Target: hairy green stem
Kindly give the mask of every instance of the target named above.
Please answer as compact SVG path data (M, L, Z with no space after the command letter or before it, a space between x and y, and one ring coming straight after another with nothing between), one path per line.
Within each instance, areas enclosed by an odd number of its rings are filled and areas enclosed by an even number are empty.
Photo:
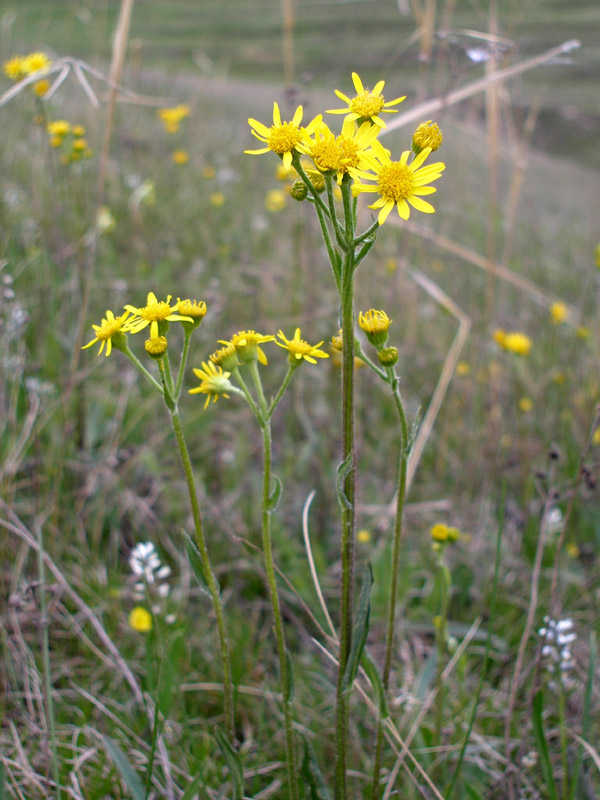
M272 401L269 407L268 412L268 418L270 418L274 412L280 401L295 371L295 367L289 364L287 373L275 397Z
M191 337L193 329L184 326L184 343L176 382L174 392L174 397L177 402L180 395L188 356Z
M222 603L218 585L212 567L203 529L201 514L192 466L178 410L176 405L172 408L165 396L170 413L173 427L185 475L192 511L196 536L196 540L208 589L210 594L216 619L223 675L224 695L224 713L226 730L232 744L235 739L233 690L229 644ZM162 360L158 363L162 368ZM160 374L164 374L163 367Z
M397 491L396 500L396 511L392 547L392 560L387 613L386 640L383 674L384 691L388 690L394 639L395 621L398 587L400 552L404 507L406 492L406 482L408 455L408 424L399 388L399 379L395 374L393 368L388 368L388 378L392 391L400 422L401 435ZM379 785L383 746L384 733L382 721L378 719L378 725L372 784L372 800L379 800Z
M122 351L125 355L145 378L163 395L163 387L158 382L126 345L122 349Z
M281 690L283 701L286 759L288 777L289 797L293 800L299 800L299 791L293 730L293 721L290 692L291 681L286 654L285 639L273 558L271 535L271 476L272 450L270 421L264 418L262 423L263 453L263 487L262 510L262 540L269 595L273 614L280 674Z

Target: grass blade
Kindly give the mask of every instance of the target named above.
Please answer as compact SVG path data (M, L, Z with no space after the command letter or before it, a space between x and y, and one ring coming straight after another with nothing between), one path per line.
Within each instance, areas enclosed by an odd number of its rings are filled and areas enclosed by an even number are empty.
M543 726L543 721L542 717L543 709L543 690L538 690L533 699L532 710L534 731L537 743L543 775L551 800L558 800L557 796L549 750Z
M232 787L232 794L233 800L243 800L243 784L244 786L243 772L241 759L238 753L221 730L216 727L215 732L216 740L228 766Z
M127 757L123 752L111 738L107 736L102 736L106 748L114 764L120 773L134 800L145 800L145 793L144 788L138 775L132 766Z

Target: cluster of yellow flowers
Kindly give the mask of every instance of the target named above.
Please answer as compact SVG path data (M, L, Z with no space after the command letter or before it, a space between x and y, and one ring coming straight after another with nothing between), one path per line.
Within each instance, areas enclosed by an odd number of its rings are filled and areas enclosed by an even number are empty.
M173 134L179 131L182 120L189 116L190 112L189 105L182 104L174 107L161 109L157 110L157 115L162 121L167 133Z
M145 342L146 353L153 359L162 359L168 350L167 334L170 322L180 321L188 331L199 327L207 311L206 302L179 298L175 304L171 304L172 296L168 295L165 301L160 301L153 292L148 292L146 306L138 307L128 304L124 305L124 313L116 317L109 309L99 325L92 325L95 337L81 349L86 349L99 342L99 356L106 348L106 356L110 355L113 347L120 350L127 350L127 334L136 334L149 327L151 336ZM227 397L229 391L240 392L229 381L230 374L241 365L256 363L267 364L267 358L260 345L272 341L289 352L288 362L293 369L305 361L316 365L316 358L329 358L328 354L319 349L324 341L312 346L301 338L301 330L297 328L292 339L288 339L281 329L277 335L279 342L274 335L263 335L253 330L241 331L233 335L230 340L220 340L222 347L211 355L208 362L202 362L202 368L193 370L201 382L199 386L190 390L190 394L202 393L207 395L205 409L211 400L215 402L221 395Z
M93 155L93 151L89 147L87 141L84 137L86 132L84 126L77 124L73 125L65 120L56 120L48 123L46 129L49 136L50 145L54 148L61 150L60 159L61 163L66 164L89 158Z
M532 346L532 340L525 334L521 332L506 332L502 329L498 329L494 332L493 339L504 351L523 356L528 356Z
M3 66L4 74L12 80L18 81L35 73L45 74L48 71L52 63L46 54L42 52L33 52L27 55L17 55L5 62Z
M386 102L382 92L385 81L379 81L372 90L365 88L359 76L353 72L352 78L356 94L352 99L336 89L336 94L347 106L343 108L330 110L325 113L341 114L345 117L340 135L335 136L319 114L307 126L302 126L303 108L298 107L291 121L282 121L278 105L274 102L273 123L270 127L252 118L248 120L253 135L265 145L259 149L244 151L250 154L273 152L281 157L283 166L288 171L293 165L300 168L302 156L307 157L313 165L313 174L335 177L340 185L344 179L353 181L352 192L355 197L362 193L373 193L379 196L370 207L379 210L378 223L383 224L395 206L401 219L409 219L411 206L425 213L434 213L434 207L421 198L435 193L436 189L428 184L438 179L446 166L441 162L425 165L428 156L442 144L442 134L437 125L428 121L419 126L413 137L413 149L402 153L400 160L392 161L388 150L376 138L386 125L380 114L397 112L393 107L403 101L403 97ZM297 200L304 197L295 195L292 188L291 193Z
M443 523L437 523L430 528L430 536L434 543L441 544L456 543L461 537L461 533L457 528L449 526Z

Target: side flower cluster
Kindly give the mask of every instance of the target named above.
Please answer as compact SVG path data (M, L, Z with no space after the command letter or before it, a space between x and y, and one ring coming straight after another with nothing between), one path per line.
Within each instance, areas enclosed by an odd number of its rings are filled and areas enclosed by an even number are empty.
M345 115L340 135L335 135L319 114L303 127L303 108L299 106L290 121L283 121L278 104L274 103L273 124L268 126L253 118L248 120L253 135L263 144L261 148L244 152L256 155L273 152L281 157L285 170L295 167L306 175L310 170L336 180L339 185L344 181L352 181L352 192L355 197L363 193L377 195L369 208L379 210L378 222L381 226L395 207L401 219L409 219L411 207L426 213L434 213L434 207L422 198L437 191L430 184L441 176L445 166L442 162L427 163L428 156L442 144L442 134L438 126L429 120L418 127L413 139L412 149L404 151L398 160L392 160L390 152L376 139L386 124L381 115L398 112L394 107L406 98L402 97L386 102L383 95L384 81L379 81L372 90L365 88L359 76L353 72L352 79L356 93L352 98L337 90L336 95L347 105L343 108L331 109L325 113ZM297 199L304 199L299 191L298 195Z
M567 689L572 688L573 682L569 676L575 664L571 649L577 638L573 620L569 618L555 619L545 616L544 625L538 632L543 641L541 653L546 669L552 676L556 677L563 688Z

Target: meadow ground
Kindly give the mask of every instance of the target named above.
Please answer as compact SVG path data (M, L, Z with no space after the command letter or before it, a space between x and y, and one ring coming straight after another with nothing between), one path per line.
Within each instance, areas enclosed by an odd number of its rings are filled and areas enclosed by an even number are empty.
M299 101L307 118L340 104L332 90L352 91L350 73L358 70L366 82L386 79L385 97L407 94L402 111L485 74L472 47L489 52L489 4L459 2L449 20L452 36L432 35L430 60L419 59L429 34L442 31L452 3L352 2L296 4L294 93L283 92L280 5L273 2L141 2L135 6L122 84L137 94L117 104L99 228L98 169L106 123L106 83L89 77L100 104L96 109L73 71L49 101L24 91L0 108L0 514L3 677L0 798L241 797L233 780L237 762L220 749L214 727L222 725L222 676L211 604L189 564L181 530L191 530L189 503L167 409L119 352L78 351L108 309L143 305L149 292L206 300L208 313L194 336L189 367L196 367L239 329L276 334L297 328L331 355L317 365L303 365L273 418L274 469L284 488L272 521L286 632L294 673L297 741L306 740L331 787L336 672L321 647L334 652L311 578L301 516L309 493L312 552L326 604L338 625L339 508L335 481L341 454L339 354L327 346L339 328L338 297L313 208L290 197L273 153L254 157L242 153L253 146L248 116L269 124L276 99L289 118ZM385 309L391 319L390 341L400 351L397 369L414 438L399 577L397 635L388 701L395 731L409 741L409 755L384 751L382 779L388 797L595 798L600 793L596 637L598 632L600 516L597 487L600 434L593 431L599 399L599 119L595 77L600 59L596 3L499 2L500 67L521 61L570 38L580 38L582 48L435 115L445 135L440 157L447 165L435 196L436 214L382 225L375 247L357 273L356 310ZM241 398L221 399L204 411L204 399L183 394L180 404L232 646L237 740L246 797L266 798L286 795L277 655L261 554L261 433ZM383 661L399 432L393 401L368 368L357 367L357 572L370 561L374 577L367 651L379 666ZM82 58L105 75L119 2L26 1L1 11L0 57L39 50ZM350 797L370 797L376 719L357 690L352 697ZM129 616L139 601L130 556L139 543L153 542L165 573L151 631ZM44 127L49 119L84 125L91 156L63 164ZM285 355L268 343L265 393L272 396L285 373ZM167 133L156 109L185 104L191 108L175 133ZM433 552L430 530L439 523L462 532L458 543ZM304 765L306 798L328 798L311 756ZM390 132L381 141L395 153L409 147L414 124ZM532 348L511 353L498 331L524 333ZM444 640L440 647L440 596L449 573ZM79 327L88 278L92 276L85 328ZM562 635L544 621L547 615L566 624ZM438 6L430 27L418 11ZM362 224L369 225L372 213L361 203ZM197 384L190 368L185 389Z

